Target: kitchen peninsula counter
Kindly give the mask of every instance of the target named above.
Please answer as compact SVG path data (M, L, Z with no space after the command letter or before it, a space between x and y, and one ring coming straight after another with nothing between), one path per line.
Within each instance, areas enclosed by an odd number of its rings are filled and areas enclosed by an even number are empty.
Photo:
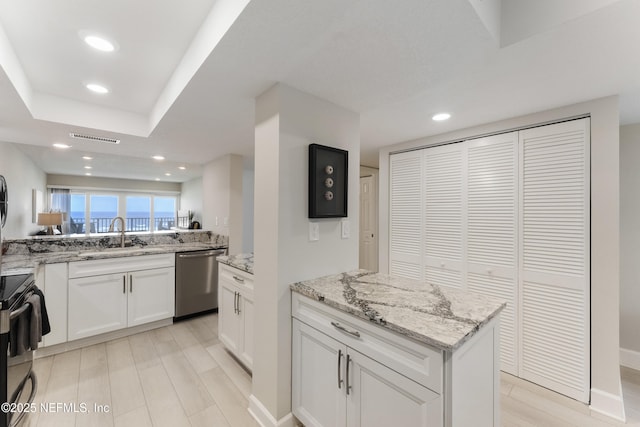
M254 263L254 253L239 253L241 254L218 256L217 261L253 275L254 273L253 267Z
M446 351L455 350L476 333L507 305L503 302L489 297L451 289L447 289L414 280L396 277L364 270L358 270L296 283L290 286L292 290L342 311L376 324L413 339Z
M506 304L498 299L453 289L446 289L426 283L363 270L355 270L292 284L292 413L305 425L344 425L344 418L347 425L389 425L392 421L400 425L460 427L475 425L500 426L499 335L499 314Z

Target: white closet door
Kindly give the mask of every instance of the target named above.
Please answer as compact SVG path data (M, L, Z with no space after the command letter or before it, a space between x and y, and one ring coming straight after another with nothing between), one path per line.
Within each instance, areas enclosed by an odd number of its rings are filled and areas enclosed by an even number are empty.
M422 263L422 228L423 218L421 197L422 191L422 151L413 151L411 152L401 153L390 156L390 258L389 271L391 275L423 280Z
M501 370L517 376L517 287L517 265L518 177L518 132L512 132L468 141L467 214L467 284L470 291L496 297L508 303L501 314L500 336L501 356Z
M584 119L520 131L521 156L520 205L521 218L520 245L520 292L522 315L521 325L520 376L584 402L588 402L590 381L589 258L589 193L589 119Z
M432 284L457 288L465 288L466 281L464 276L466 207L466 142L431 148L424 150L423 192L424 206L424 266L425 280Z

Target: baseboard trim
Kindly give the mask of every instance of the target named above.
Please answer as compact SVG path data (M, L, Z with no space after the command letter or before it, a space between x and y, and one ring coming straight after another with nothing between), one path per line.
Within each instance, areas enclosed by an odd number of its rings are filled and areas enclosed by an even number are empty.
M616 395L597 389L591 388L591 400L590 409L593 411L625 423L626 419L622 395Z
M296 425L292 413L289 413L277 421L261 402L252 393L249 398L249 406L248 411L259 424L263 427L295 427Z
M623 366L634 369L640 371L640 352L628 349L622 348L620 350L620 364Z

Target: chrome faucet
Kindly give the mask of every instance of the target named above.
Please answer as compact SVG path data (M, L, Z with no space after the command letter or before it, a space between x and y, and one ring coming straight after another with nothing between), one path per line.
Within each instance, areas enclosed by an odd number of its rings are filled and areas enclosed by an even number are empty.
M121 229L120 227L121 235L121 248L125 248L125 221L122 217L118 216L111 221L108 232L113 232L114 230L114 225L117 220L120 220L121 224Z

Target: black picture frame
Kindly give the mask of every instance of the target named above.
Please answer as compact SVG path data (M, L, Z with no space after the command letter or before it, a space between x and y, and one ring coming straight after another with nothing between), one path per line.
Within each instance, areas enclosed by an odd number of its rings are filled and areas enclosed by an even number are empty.
M348 177L348 151L317 144L309 144L309 193L308 218L334 218L347 217Z

